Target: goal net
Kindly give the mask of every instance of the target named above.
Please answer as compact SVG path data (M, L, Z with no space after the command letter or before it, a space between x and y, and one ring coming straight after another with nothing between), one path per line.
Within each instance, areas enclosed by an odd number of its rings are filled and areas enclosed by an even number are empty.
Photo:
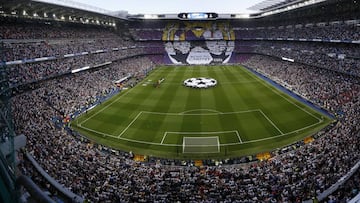
M219 137L218 136L214 136L212 137L183 137L183 153L219 153L220 151Z

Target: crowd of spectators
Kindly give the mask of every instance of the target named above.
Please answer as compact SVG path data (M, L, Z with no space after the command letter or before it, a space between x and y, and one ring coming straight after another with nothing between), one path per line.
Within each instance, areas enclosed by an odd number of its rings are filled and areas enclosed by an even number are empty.
M285 54L297 61L318 66L322 68L275 60L264 56L238 55L236 59L296 92L314 103L323 107L337 116L338 121L317 134L318 139L293 151L276 156L267 161L241 165L226 165L195 167L191 165L185 166L166 165L161 160L147 163L133 161L131 153L120 152L110 153L105 147L71 135L68 131L54 125L53 118L68 115L94 103L117 88L113 82L130 74L137 80L142 80L145 70L157 63L162 63L164 58L162 55L142 56L122 60L103 67L44 81L42 79L53 77L84 66L93 66L109 61L150 52L157 54L164 52L164 47L160 47L158 42L149 42L145 48L131 49L64 58L65 54L95 51L101 49L117 48L135 46L135 42L123 40L112 32L92 27L60 27L49 25L2 24L0 28L0 39L12 39L4 44L9 50L6 56L6 61L47 56L56 56L55 60L9 66L11 86L15 86L37 81L34 89L18 94L12 98L13 111L16 134L25 134L28 140L26 149L52 177L68 188L92 202L147 202L151 201L174 202L212 202L216 201L231 202L299 202L310 199L324 191L346 174L354 164L360 161L360 128L358 124L360 117L360 90L358 66L358 59L348 59L348 55L360 56L356 46L330 46L322 44L320 48L316 44L257 42L254 48L251 42L245 42L250 46L235 49L239 51L260 53L281 57ZM359 25L340 23L335 24L269 27L262 29L236 29L237 39L258 37L320 39L359 40ZM328 197L329 202L347 200L359 192L358 173L340 189ZM25 159L20 159L21 171L46 188L50 187L35 171ZM161 30L157 30L139 33L135 29L133 33L135 39L161 39ZM335 53L336 59L326 53ZM345 59L338 59L344 53ZM348 73L342 74L333 70Z
M130 47L134 45L134 43L128 40L125 40L114 34L111 38L94 38L78 39L74 38L68 39L45 39L28 41L20 40L8 42L3 43L6 50L5 55L5 61L13 61L27 59L31 59L45 57L54 57L61 58L68 54L76 54L84 52L94 52L98 50L106 50L110 51L114 48Z
M352 104L358 102L359 94L359 82L358 77L347 76L347 77L339 73L335 73L327 69L315 68L311 69L304 65L299 67L296 72L292 72L291 67L298 66L298 65L291 63L284 63L279 60L269 60L269 57L256 55L249 60L244 64L256 69L266 75L269 75L279 80L284 82L284 85L289 86L293 90L298 92L313 102L335 113L340 112L350 112L346 117L351 116L358 116L351 112L356 110L357 106ZM316 76L321 75L326 75L326 73L334 73L332 77L326 80L321 80ZM310 74L309 69L318 71L319 73ZM348 109L344 109L345 107L349 107L350 104L352 107ZM262 64L262 66L255 66L255 64ZM320 85L324 83L330 86ZM270 67L278 67L276 68L272 68ZM318 83L318 85L314 84Z
M316 24L312 23L307 25L298 24L300 25L286 25L275 27L270 26L268 27L246 28L241 27L239 28L234 27L236 39L240 39L249 38L253 39L258 38L281 38L285 39L289 38L296 39L314 39L335 40L358 41L360 40L360 27L358 23L348 23L341 22L334 24L330 24L325 22L325 23Z
M10 86L16 86L38 81L67 73L73 70L88 66L92 67L100 64L138 55L144 52L142 47L136 47L136 44L130 40L126 40L109 30L91 26L79 27L56 26L43 24L26 24L16 23L14 24L4 23L0 28L1 37L4 43L4 61L8 62L27 59L27 63L20 63L8 64ZM41 57L51 57L45 61L30 60Z
M243 51L239 48L246 47L254 47L258 49L265 48L276 48L278 52L282 50L291 50L303 53L307 53L308 52L312 54L326 54L333 55L337 57L340 55L344 55L344 57L360 58L359 44L348 43L344 43L314 42L309 42L293 41L290 43L287 41L275 41L271 40L267 41L268 40L261 41L249 40L247 41L240 41L237 43L238 47L237 51Z
M147 28L149 29L144 28L146 29L130 29L130 32L134 40L140 40L138 41L147 40L162 40L163 30L161 29Z
M316 42L292 42L292 43L281 41L254 41L250 42L245 43L239 42L237 44L239 52L244 52L245 48L243 47L252 47L253 50L251 52L274 56L281 58L282 57L293 59L297 62L299 62L321 67L337 71L356 76L360 76L360 71L358 67L360 66L360 46L357 44L340 44Z
M250 164L245 166L231 165L197 167L189 166L173 166L163 165L162 162L140 163L133 160L130 153L109 153L101 146L77 139L64 130L56 128L50 119L63 113L70 113L92 102L97 94L104 94L113 87L112 80L135 71L139 74L153 63L147 58L129 59L115 66L93 72L87 72L46 82L37 89L13 97L16 132L25 134L28 138L27 150L52 177L74 192L93 202L138 201L215 201L234 202L238 201L259 202L298 202L309 199L328 188L349 171L354 164L359 161L360 154L359 147L359 106L360 87L356 78L317 68L278 61L265 57L255 56L246 61L246 65L259 71L274 79L285 82L305 97L339 115L339 122L331 128L320 132L321 137L295 151L279 155L268 161ZM23 167L23 173L33 176L30 169Z
M360 170L358 170L354 175L333 194L328 196L324 201L330 203L339 203L337 202L344 203L348 202L352 199L357 195L360 194Z
M100 53L96 53L84 55L51 60L43 62L37 62L14 65L8 65L9 73L9 80L11 86L15 86L29 83L38 81L52 77L61 75L69 72L73 70L79 69L87 66L92 67L105 63L114 61L128 57L135 56L143 52L142 48L136 48L131 49L120 50Z
M360 27L354 20L351 24L347 21L336 21L336 23L330 23L326 22L320 23L312 23L273 27L273 26L257 28L246 28L242 27L234 28L236 34L235 49L234 51L238 53L258 53L268 55L293 59L298 62L305 63L337 71L356 76L360 76L359 63L360 56L359 45L355 43L314 42L292 41L240 40L246 38L252 38L250 39L261 38L274 39L281 38L304 39L331 39L340 40L351 39L356 41L360 39L359 32ZM175 48L184 53L190 46L188 41L180 42L164 42L165 50L169 53L173 53L170 48L172 44L177 45ZM165 51L159 45L160 42L145 42L140 43L146 45L145 52L160 53ZM159 29L154 29L152 34L148 34L143 36L152 36L156 35L161 36ZM131 33L137 35L143 32L143 29L133 29ZM151 33L151 29L147 28L145 33ZM154 37L150 37L146 40L152 40ZM231 61L235 61L236 54ZM153 44L153 46L147 46L149 44ZM141 39L147 39L145 37Z
M57 79L47 82L47 86L51 89L44 89L44 93L43 98L56 109L64 115L68 115L73 113L78 110L95 102L101 95L105 95L112 91L112 89L116 88L114 82L131 74L134 77L144 76L145 69L152 67L153 63L147 58L135 58L133 59L125 60L112 64L104 70L102 69L91 73L79 75L80 76L75 75L68 77Z
M359 109L360 99L360 86L358 77L347 76L324 69L310 68L304 65L300 66L289 63L272 60L267 57L261 56L256 56L248 60L245 64L270 77L302 95L310 100L314 103L319 105L329 110L338 116L339 121L335 127L326 133L324 137L317 140L316 149L324 150L320 153L315 153L311 152L312 156L316 154L317 160L319 156L324 156L323 162L332 163L328 166L328 170L338 173L345 168L350 167L359 161L359 151L356 147L359 141L360 131L358 124L360 116ZM347 195L344 193L340 192L336 195L330 196L334 203L337 200L351 198L357 194L351 193L346 193L351 195ZM352 183L358 183L355 175L354 182L349 181L355 191L359 191L358 185ZM329 176L327 180L331 180Z
M360 41L360 32L359 19L350 21L323 22L316 22L304 24L286 24L274 27L275 26L261 27L242 27L244 26L236 27L239 25L233 25L233 29L235 32L235 39L239 40L243 39L268 38L276 39L277 38L281 38L285 39L289 38L294 39L312 39L335 40L356 41ZM131 34L135 40L161 40L163 33L161 29L155 29L148 28L144 29L131 29Z
M63 27L61 24L53 25L52 23L36 22L31 22L9 21L5 18L1 18L0 21L2 25L0 27L0 39L48 39L59 38L57 39L66 38L68 39L73 38L98 38L96 37L105 38L110 38L114 36L113 32L109 32L110 28L106 28L99 26L76 25L72 25L67 24Z
M27 59L26 63L10 63L7 65L9 70L9 80L12 87L29 83L61 75L69 72L73 70L88 66L92 67L100 64L138 55L144 52L142 47L137 47L133 41L125 39L118 35L113 31L99 27L89 26L83 26L73 27L68 25L64 26L55 26L50 24L38 23L18 23L20 22L13 23L5 22L0 27L0 38L5 48L3 61L8 62ZM50 57L45 61L32 60L33 58Z

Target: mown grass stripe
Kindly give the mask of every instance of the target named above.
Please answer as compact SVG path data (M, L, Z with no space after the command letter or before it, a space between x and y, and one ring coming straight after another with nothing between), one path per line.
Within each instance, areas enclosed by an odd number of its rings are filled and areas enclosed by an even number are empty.
M263 81L247 73L245 69L239 66L201 66L189 67L183 66L181 67L159 67L129 92L125 96L121 93L88 113L87 117L83 115L79 118L80 122L97 113L97 115L88 120L83 128L76 128L77 121L72 122L74 128L85 134L95 141L106 145L139 153L164 157L189 159L198 158L211 158L233 156L237 156L269 150L297 141L317 131L331 121L324 116L324 122L318 123L315 118L293 105L268 87L261 83ZM181 151L182 132L195 132L194 136L208 136L206 132L212 132L219 136L222 146L221 153L209 155L203 154L184 155ZM213 89L201 90L186 88L181 84L186 78L199 76L212 77L219 81L219 85ZM154 88L148 80L154 82L161 77L165 77L165 83L159 88ZM239 138L229 133L221 133L236 129L240 134L243 144L239 143ZM179 132L179 135L174 135L163 137L167 131L172 132ZM109 107L99 113L96 111L101 109L111 103ZM127 128L122 137L116 138L120 133ZM301 107L312 113L307 107L296 103ZM295 102L290 96L285 98ZM141 86L147 81L148 86ZM314 113L318 118L322 115ZM200 124L205 121L205 125ZM261 110L266 116L262 115ZM235 138L236 142L231 138Z
M127 136L129 138L138 139L142 137L146 139L146 141L153 142L160 142L162 134L160 130L162 125L166 124L165 120L166 116L157 117L156 123L159 125L154 130L155 125L151 123L153 117L147 115L141 117L136 124L136 128L132 129L132 134L128 133ZM176 88L162 84L157 88L151 86L148 92L153 93L157 93L155 98L153 97L149 100L144 100L143 103L151 104L149 105L153 108L149 111L157 111L161 110L163 112L169 112L170 107L177 90L180 86L174 87ZM171 71L157 75L156 80L160 80L161 78L165 78L165 80L172 80L179 77L185 73L181 72L176 72L176 74L170 76ZM146 132L143 130L146 129ZM161 107L161 109L157 108Z

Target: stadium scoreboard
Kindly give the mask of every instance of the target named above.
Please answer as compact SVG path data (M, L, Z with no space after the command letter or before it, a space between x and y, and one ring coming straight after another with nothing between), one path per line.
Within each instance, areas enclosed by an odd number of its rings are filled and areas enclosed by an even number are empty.
M201 12L198 12L194 13L182 13L178 14L178 18L182 19L183 20L214 20L218 18L218 14L216 13L207 13Z

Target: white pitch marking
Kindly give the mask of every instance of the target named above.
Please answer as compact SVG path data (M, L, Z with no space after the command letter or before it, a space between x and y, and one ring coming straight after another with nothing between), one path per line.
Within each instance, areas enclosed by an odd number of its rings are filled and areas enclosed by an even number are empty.
M162 143L164 144L154 142L150 142L138 140L130 139L122 137L120 137L105 133L88 128L81 126L77 126L80 128L99 134L106 136L113 137L117 139L123 140L136 143L147 144L162 146L176 146L178 147L183 145L175 144L168 144ZM258 142L266 140L268 140L276 138L281 137L294 133L298 131L302 131L303 130L319 124L323 121L319 121L319 122L304 127L287 133L281 134L274 136L271 137L254 140L246 141L242 141L242 143L232 143L222 144L219 146L226 146L244 144Z
M162 145L164 141L166 136L167 136L167 132L165 132L161 141L161 143Z
M192 109L194 110L190 110L179 113L180 114L186 114L190 112L203 111L214 112L219 114L223 113L221 112L216 110L210 109ZM206 115L206 113L202 114L205 115Z
M284 99L298 108L308 114L314 118L315 118L319 121L323 120L319 118L314 115L306 110L307 109L302 108L298 105L281 94L277 91L276 91L272 88L271 88L267 85L266 85L263 83L267 81L262 80L256 76L253 75L255 74L250 74L248 71L250 70L246 70L245 72L252 77L259 81L260 81L260 83L264 86L268 88L275 93L280 96Z
M237 130L233 130L231 131L215 131L203 132L205 131L197 132L174 132L168 131L165 133L174 134L210 134L208 135L212 134L216 134L227 133L232 133L237 132Z
M262 141L267 140L273 139L281 137L292 134L296 132L304 130L319 124L323 122L324 121L319 121L319 122L312 124L308 126L306 126L302 128L297 129L293 131L282 134L277 135L270 137L264 138L253 140L245 141L241 143L244 144L258 142ZM223 146L231 145L235 145L239 143L229 143L227 144L223 144Z
M84 121L80 122L80 125L86 122L90 119L92 118L101 112L106 109L111 105L116 102L121 98L126 95L133 89L135 88L133 88L129 90L128 91L121 95L116 99L112 102L101 109L86 119Z
M163 136L161 143L162 145L168 133L169 134L179 134L179 135L183 134L187 135L192 134L206 134L204 135L209 134L209 135L214 134L219 134L223 133L224 134L235 133L237 136L239 140L240 145L242 143L243 143L238 131L237 130L234 130L230 131L218 131L202 132L176 132L166 131Z
M270 118L268 118L266 114L262 112L264 111L260 110L258 111L270 122L273 126L274 127L282 134L284 134L272 121Z
M243 142L237 130L236 129L236 133L240 142L240 143L244 143Z
M121 137L126 130L133 124L142 113L142 110L141 112L137 114L137 115L130 123L118 136L119 137Z
M90 119L92 118L101 112L106 109L111 105L116 102L121 98L129 93L130 93L131 89L132 90L136 88L132 88L123 94L119 96L119 97L109 104L105 106L101 109L92 115L88 118L81 122L79 123L82 124L86 122ZM157 69L155 70L159 70L161 69Z
M174 115L178 116L180 115L184 116L199 115L221 115L234 114L247 113L259 111L261 109L253 109L249 110L240 111L230 112L222 112L216 111L219 113L213 113L197 114L187 114L189 113L184 114L184 112L178 113L170 113L156 112L146 111L142 111L142 113L145 113L159 115ZM191 110L189 111L193 111L195 110Z
M217 137L217 141L218 145L217 143L218 151L217 153L221 152L220 151L220 145L221 145L219 140L219 136L215 136Z

